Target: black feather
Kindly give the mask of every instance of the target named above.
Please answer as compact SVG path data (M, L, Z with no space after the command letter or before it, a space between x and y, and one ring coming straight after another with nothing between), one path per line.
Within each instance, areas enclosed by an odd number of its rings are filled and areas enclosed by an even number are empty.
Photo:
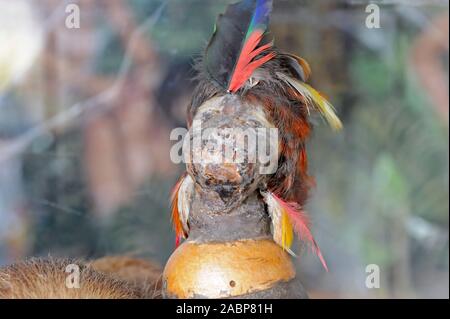
M206 50L203 62L207 73L219 86L225 89L228 87L231 75L239 58L240 53L254 14L258 4L257 0L242 0L244 1L229 5L225 13L218 16L215 31L210 40ZM264 39L260 45L270 42L267 39Z

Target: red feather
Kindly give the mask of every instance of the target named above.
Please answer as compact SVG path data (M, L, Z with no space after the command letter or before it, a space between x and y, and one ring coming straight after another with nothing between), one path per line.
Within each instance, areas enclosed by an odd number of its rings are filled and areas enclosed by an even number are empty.
M271 52L264 56L259 59L252 61L256 56L267 50L273 46L273 43L268 43L256 49L256 48L261 41L264 35L264 30L255 30L248 38L243 47L228 87L228 91L235 93L250 77L255 70L268 61L275 57L275 53Z
M184 239L186 235L184 232L181 220L180 219L178 208L178 193L181 185L185 176L185 174L184 173L177 182L174 187L171 193L171 202L172 210L171 215L173 227L175 231L176 236L175 243L176 247L178 247L183 237Z
M291 202L287 202L283 200L279 197L277 195L273 194L274 197L285 212L288 216L293 226L294 230L297 234L301 240L303 240L307 242L311 245L312 249L317 255L326 271L329 271L320 249L315 240L310 230L310 226L311 224L309 218L305 212L301 209L297 203Z

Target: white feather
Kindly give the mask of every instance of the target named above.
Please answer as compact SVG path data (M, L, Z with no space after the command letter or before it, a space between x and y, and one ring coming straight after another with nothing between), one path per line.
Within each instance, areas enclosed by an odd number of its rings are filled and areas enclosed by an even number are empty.
M283 247L282 240L282 207L278 203L274 197L268 192L261 192L261 193L268 208L268 212L272 222L272 233L274 241L280 246ZM295 256L294 252L288 248L285 248L287 252L293 256Z
M178 193L178 203L177 201L179 216L184 230L187 234L189 231L189 226L188 221L189 219L190 209L195 190L194 186L194 182L190 176L191 175L186 175L181 184Z

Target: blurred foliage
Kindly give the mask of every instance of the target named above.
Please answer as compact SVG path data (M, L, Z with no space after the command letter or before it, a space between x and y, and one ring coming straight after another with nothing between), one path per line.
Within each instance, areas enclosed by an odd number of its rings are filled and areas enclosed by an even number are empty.
M139 0L133 0L129 2L134 9L138 20L141 21L157 10L161 4L166 3L165 13L161 18L156 27L149 33L153 41L158 42L158 51L162 54L190 57L200 55L199 48L204 48L212 32L217 13L223 11L229 1L222 0L206 3L203 1L169 1L159 0L155 1Z
M174 245L170 224L168 196L173 180L162 180L158 176L149 178L149 182L141 187L134 195L131 202L116 212L113 219L104 219L96 214L92 205L85 175L79 156L81 145L80 134L72 133L58 139L44 152L28 152L24 160L24 176L28 198L34 214L33 237L33 255L45 255L50 252L57 256L80 256L91 258L117 254L132 254L148 257L162 261L168 257Z
M86 186L83 172L82 163L79 158L79 151L81 147L81 137L79 133L72 133L57 140L44 152L35 152L31 151L24 157L24 178L27 182L25 184L29 202L32 207L34 226L34 246L32 250L38 255L46 255L49 251L53 254L73 256L91 254L96 250L95 246L97 229L96 223L92 223L92 206L90 202L89 190Z

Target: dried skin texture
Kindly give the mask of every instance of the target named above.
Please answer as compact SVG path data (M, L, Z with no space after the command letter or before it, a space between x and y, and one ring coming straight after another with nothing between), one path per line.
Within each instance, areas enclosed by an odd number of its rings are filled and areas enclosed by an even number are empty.
M112 278L112 277L97 271L79 261L74 260L40 259L32 259L27 261L22 262L0 269L0 298L5 299L134 299L140 297L139 291L125 281ZM77 264L80 268L80 288L67 288L66 283L66 279L70 273L66 273L66 267L71 264Z
M260 162L260 153L270 153L269 163L276 163L278 156L277 141L274 139L269 142L269 130L274 128L267 119L261 104L248 104L236 95L227 95L207 101L199 108L190 131L190 138L192 150L189 155L188 171L204 194L211 191L217 194L218 200L209 208L213 211L226 213L236 207L252 193L267 176L261 173L264 164ZM273 150L268 148L274 144Z
M214 200L210 201L206 199L204 195L199 194L193 201L190 217L190 228L189 239L198 242L217 242L232 241L246 239L270 238L270 219L264 208L264 204L256 194L252 194L243 202L235 208L225 214L212 212L211 207L216 204Z
M164 290L165 296L177 298L220 298L235 297L260 292L271 288L280 283L291 281L295 276L295 270L289 256L277 245L271 240L246 240L240 241L217 243L204 243L200 244L189 241L185 243L176 250L167 263L163 276Z
M117 279L126 281L140 291L142 298L152 299L161 298L161 286L162 268L158 265L152 262L141 259L124 256L112 256L110 257L105 257L91 262L90 265L92 267L97 271L107 274Z

